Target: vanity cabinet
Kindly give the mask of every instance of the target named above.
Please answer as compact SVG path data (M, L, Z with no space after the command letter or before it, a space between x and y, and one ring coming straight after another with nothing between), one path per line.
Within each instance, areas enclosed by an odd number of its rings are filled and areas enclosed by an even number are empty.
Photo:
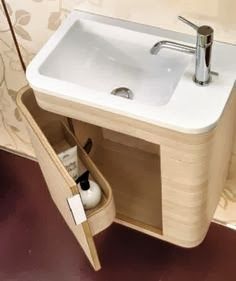
M81 108L73 122L74 136L70 131L67 118L47 111L38 106L31 88L24 88L17 98L17 103L28 129L37 158L48 186L49 191L54 202L72 232L81 246L95 270L101 269L93 236L110 226L113 221L155 237L183 247L194 247L201 243L207 232L226 180L231 153L235 124L235 109L236 103L235 94L232 94L216 127L203 134L189 135L150 125L144 123L138 126L127 118L125 121L114 117L111 112L108 116L102 116L93 112L86 112ZM57 148L68 144L72 145L76 144L78 148L79 166L89 170L93 179L99 184L103 192L103 199L97 208L89 211L80 209L83 219L80 224L76 224L67 201L71 197L79 192L74 181L69 175L57 156ZM89 137L93 142L92 150L87 155L83 147ZM59 105L55 104L54 112ZM71 105L71 113L75 109Z

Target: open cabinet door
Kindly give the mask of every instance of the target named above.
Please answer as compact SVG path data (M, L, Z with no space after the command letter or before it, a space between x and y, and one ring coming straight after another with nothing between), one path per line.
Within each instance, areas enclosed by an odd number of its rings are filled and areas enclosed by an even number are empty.
M39 109L31 89L26 87L18 94L17 103L25 123L28 129L38 162L40 166L48 187L49 191L54 202L68 226L73 233L86 255L94 269L99 270L101 266L98 257L91 230L83 208L80 209L82 219L80 224L76 224L71 211L67 200L77 193L79 193L75 183L66 170L60 161L56 156L55 152L42 131L38 123L39 118L44 119L40 121L45 122L49 119L64 119L64 117L58 115L45 112L45 116L38 116Z

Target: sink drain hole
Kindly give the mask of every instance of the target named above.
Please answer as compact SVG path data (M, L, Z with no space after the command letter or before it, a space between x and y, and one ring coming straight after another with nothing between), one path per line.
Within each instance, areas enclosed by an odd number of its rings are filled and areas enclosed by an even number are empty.
M133 92L129 89L125 87L120 87L115 89L110 93L113 95L119 96L125 98L129 99L133 99Z

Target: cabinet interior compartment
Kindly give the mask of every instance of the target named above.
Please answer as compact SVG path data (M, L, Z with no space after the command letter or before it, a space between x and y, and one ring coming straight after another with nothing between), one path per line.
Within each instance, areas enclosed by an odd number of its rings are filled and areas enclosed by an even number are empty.
M95 208L85 211L92 234L94 235L106 228L113 222L115 214L112 191L108 183L83 148L79 142L70 130L67 118L41 109L38 105L33 94L30 92L22 95L22 101L27 110L33 118L35 122L40 129L42 133L39 137L45 136L48 143L53 149L55 153L55 157L59 153L73 146L77 146L78 158L79 174L81 174L85 171L89 169L91 178L98 183L102 191L102 200ZM79 192L74 181L74 186L70 186L72 194ZM61 173L67 173L67 172L62 163L61 164Z
M75 134L82 144L85 143L88 138L92 139L93 144L90 156L96 165L108 181L112 189L115 202L117 222L145 232L145 230L162 235L162 210L160 156L160 148L158 145L136 138L80 121L74 121L74 126Z

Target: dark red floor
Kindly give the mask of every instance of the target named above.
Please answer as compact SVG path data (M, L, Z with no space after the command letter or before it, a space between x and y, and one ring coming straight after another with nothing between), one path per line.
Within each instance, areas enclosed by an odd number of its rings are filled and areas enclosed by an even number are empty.
M236 232L215 224L212 225L206 239L202 245L194 249L188 250L177 247L115 224L96 238L96 243L103 269L96 273L92 270L83 253L73 236L67 228L60 215L52 203L37 163L19 157L0 150L0 174L1 178L0 195L0 281L88 281L92 280L105 281L134 281L142 280L149 281L185 281L236 281Z

